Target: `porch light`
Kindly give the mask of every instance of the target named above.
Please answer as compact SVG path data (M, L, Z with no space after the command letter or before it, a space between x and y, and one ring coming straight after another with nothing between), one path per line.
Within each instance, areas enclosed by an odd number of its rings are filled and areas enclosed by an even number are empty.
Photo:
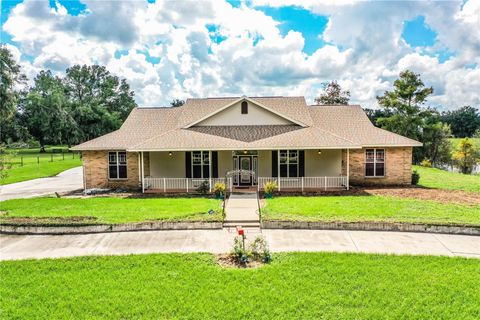
M321 155L322 153L323 152L319 149L317 153L319 154L317 155Z
M172 152L171 151L167 153L169 154L167 155L172 156Z
M243 153L246 154L248 153L247 150L243 150Z

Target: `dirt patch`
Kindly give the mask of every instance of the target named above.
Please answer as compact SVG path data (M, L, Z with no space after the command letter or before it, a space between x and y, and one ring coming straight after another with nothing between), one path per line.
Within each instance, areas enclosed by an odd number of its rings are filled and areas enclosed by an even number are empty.
M480 195L474 193L457 190L452 190L430 189L415 187L409 188L390 188L364 189L364 192L372 195L391 196L423 200L431 200L446 204L453 203L471 205L471 206L480 205Z
M216 255L216 261L221 267L228 268L237 268L244 269L257 268L261 267L265 264L264 263L257 261L252 261L245 264L243 264L237 261L233 254L220 254Z

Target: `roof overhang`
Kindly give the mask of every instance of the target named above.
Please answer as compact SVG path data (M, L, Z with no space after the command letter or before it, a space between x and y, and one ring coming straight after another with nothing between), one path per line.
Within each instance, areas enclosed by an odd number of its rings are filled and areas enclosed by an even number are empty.
M249 151L264 150L286 150L290 149L309 150L319 150L317 149L326 150L359 149L363 148L360 146L338 147L333 146L329 146L321 147L323 146L311 147L312 146L307 147L297 146L293 147L281 146L273 146L271 147L258 147L226 148L175 148L165 149L161 148L143 149L137 149L133 148L125 150L128 152L166 152L170 151L174 152L187 151L230 151L245 150Z

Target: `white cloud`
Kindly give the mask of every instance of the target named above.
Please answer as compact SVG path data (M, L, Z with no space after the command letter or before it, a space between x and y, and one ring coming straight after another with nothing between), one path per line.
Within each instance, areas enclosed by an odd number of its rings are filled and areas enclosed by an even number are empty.
M479 105L480 80L480 0L438 2L409 2L324 1L260 0L234 7L225 1L157 1L151 4L141 1L84 1L88 11L77 16L68 15L67 9L57 2L56 9L50 8L47 2L28 0L13 9L2 29L11 35L16 46L10 46L30 78L44 67L59 72L74 64L103 64L114 73L126 78L135 92L138 104L153 106L167 105L171 99L193 96L237 95L306 95L311 102L318 93L321 82L335 79L352 93L352 102L375 107L375 96L390 88L395 78L402 69L408 68L421 73L426 85L434 85L435 93L430 102L452 108L464 104ZM301 6L314 13L329 16L328 26L322 37L328 44L309 55L303 52L305 40L301 33L293 30L284 34L279 31L280 23L256 8L255 5L280 6L288 5ZM427 24L438 33L436 46L422 50L413 50L401 37L404 21L412 19L423 14ZM431 54L441 48L455 53L454 57L442 63ZM225 39L218 44L211 40L206 24L215 26L215 34ZM116 60L116 50L129 51ZM160 60L157 64L147 61L147 55Z

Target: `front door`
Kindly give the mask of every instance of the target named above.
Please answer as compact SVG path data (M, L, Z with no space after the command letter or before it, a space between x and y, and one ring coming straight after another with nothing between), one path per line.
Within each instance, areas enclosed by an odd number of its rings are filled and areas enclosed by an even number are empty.
M251 170L251 157L239 157L240 167L241 170ZM249 174L241 174L240 177L240 184L244 185L249 184L250 186L252 182L251 179L251 175Z

